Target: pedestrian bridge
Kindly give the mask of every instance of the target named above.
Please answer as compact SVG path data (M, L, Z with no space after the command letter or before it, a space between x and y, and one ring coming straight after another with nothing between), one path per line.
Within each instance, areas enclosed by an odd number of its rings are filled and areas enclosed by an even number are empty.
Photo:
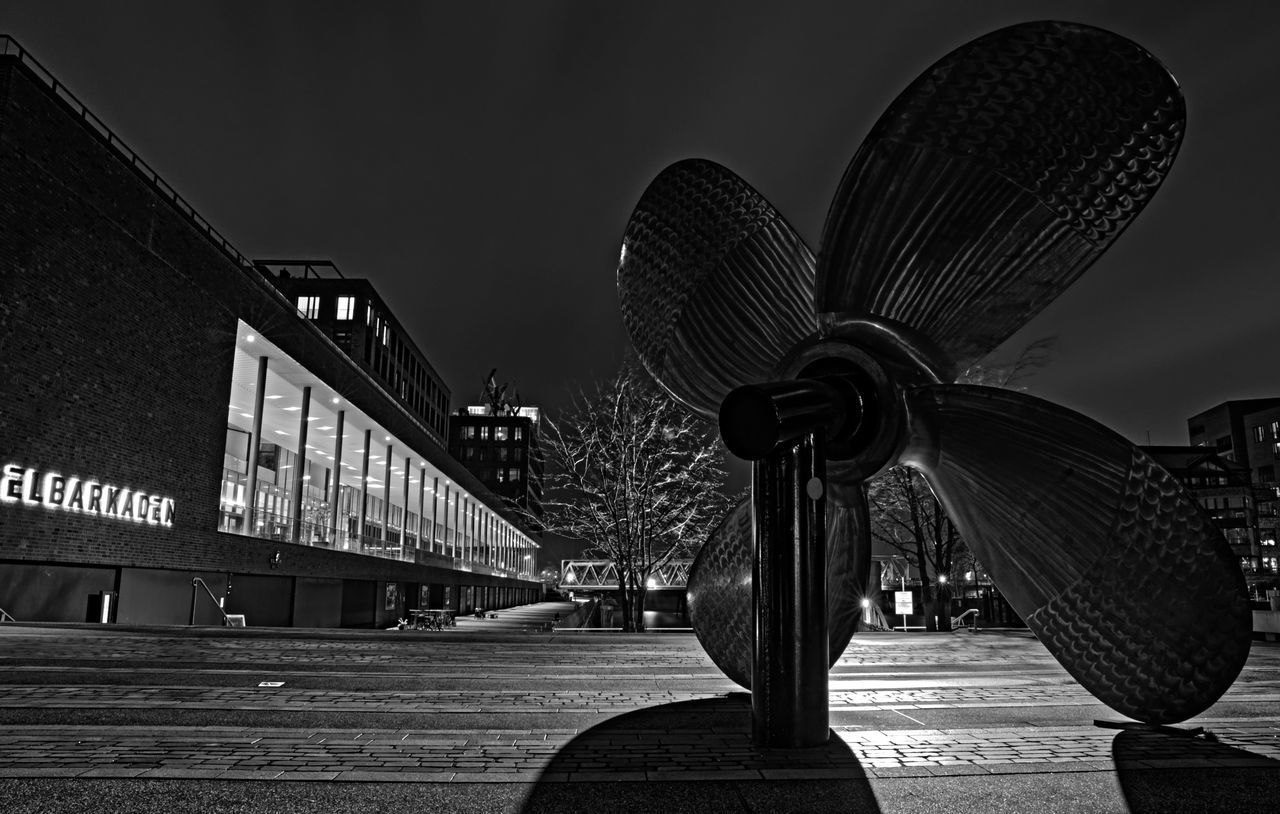
M618 570L616 564L609 560L563 560L559 578L558 588L565 591L580 590L616 590L619 586ZM684 588L687 584L688 574L693 562L692 558L674 560L656 570L649 578L647 588Z

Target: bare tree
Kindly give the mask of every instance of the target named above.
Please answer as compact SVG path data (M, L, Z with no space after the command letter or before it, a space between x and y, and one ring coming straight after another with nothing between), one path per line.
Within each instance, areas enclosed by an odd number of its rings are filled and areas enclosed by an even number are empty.
M956 573L974 569L974 559L963 539L921 476L907 467L898 465L868 484L868 498L871 515L871 533L874 540L900 553L920 573L926 630L951 630L950 601ZM957 380L960 384L974 384L1025 391L1024 380L1051 361L1056 337L1047 337L1028 344L1012 360L1004 361L986 359L969 367Z
M617 569L624 631L643 631L643 606L650 576L675 558L689 555L701 546L729 506L721 488L726 478L722 449L707 424L683 409L655 385L644 371L627 364L614 378L596 385L593 393L581 393L556 421L546 420L543 449L548 465L542 522L547 531L588 543L587 553L611 560Z

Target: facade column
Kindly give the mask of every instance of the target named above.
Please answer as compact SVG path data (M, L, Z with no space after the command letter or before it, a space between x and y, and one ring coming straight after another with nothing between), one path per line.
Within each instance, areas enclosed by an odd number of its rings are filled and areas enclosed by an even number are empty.
M364 535L367 516L367 508L368 486L371 439L371 429L367 429L364 434L361 474L361 489L360 506L358 514L357 537L358 544L357 551L364 551Z
M406 548L408 542L407 538L409 529L409 519L410 511L409 494L411 463L411 458L406 456L403 478L402 505L401 532L400 548L401 552L401 559L403 559L405 554Z
M452 556L449 538L450 528L449 530L450 511L451 485L446 481L444 499L444 521L442 530L441 547L441 553L447 556Z
M385 544L389 539L389 511L391 503L390 479L391 473L391 464L393 453L393 446L388 444L386 448L386 456L384 470L383 497L384 497L380 536L385 548Z
M431 529L429 538L430 542L430 551L436 553L436 537L438 521L439 483L440 479L437 477L433 479L433 489L432 487L433 501L431 523Z
M339 512L339 505L341 496L340 485L342 469L342 453L345 415L345 410L339 410L337 414L334 454L334 473L332 495L330 503L330 512L331 544L333 548L338 548L339 530L338 526Z
M302 543L302 511L304 479L306 471L306 461L308 424L311 395L311 386L304 386L303 390L298 437L298 444L295 458L291 498L291 511L290 542Z
M424 548L423 541L423 532L426 524L425 501L425 485L426 471L425 466L421 466L419 480L419 504L417 538L417 547L420 549Z
M257 489L259 452L263 414L265 402L266 377L268 365L268 356L259 356L250 442L248 453L245 504L245 534L256 536Z

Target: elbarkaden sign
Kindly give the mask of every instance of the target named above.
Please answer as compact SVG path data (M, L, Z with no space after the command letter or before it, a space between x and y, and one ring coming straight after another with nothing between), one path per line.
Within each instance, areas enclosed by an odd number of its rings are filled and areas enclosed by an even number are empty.
M0 503L55 508L85 514L168 527L172 527L175 507L173 499L103 482L90 478L83 478L9 464L4 467L0 485Z

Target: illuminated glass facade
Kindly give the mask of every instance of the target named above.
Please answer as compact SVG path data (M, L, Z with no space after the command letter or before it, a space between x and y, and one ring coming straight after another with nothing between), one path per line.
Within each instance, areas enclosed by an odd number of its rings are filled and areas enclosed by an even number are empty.
M220 531L265 539L498 575L531 576L536 543L493 505L494 495L481 496L450 478L436 463L444 453L437 449L415 449L352 404L242 321L237 334L231 389L227 402L227 437L220 497Z

